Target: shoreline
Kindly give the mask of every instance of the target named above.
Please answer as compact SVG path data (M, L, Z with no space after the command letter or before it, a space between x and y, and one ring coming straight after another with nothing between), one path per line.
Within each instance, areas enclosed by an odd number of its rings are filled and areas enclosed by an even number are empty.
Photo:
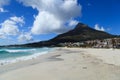
M21 77L23 77L27 80L39 79L48 80L67 80L65 79L72 80L81 80L79 79L86 80L119 80L120 78L118 75L120 74L120 62L119 58L120 54L117 52L120 52L120 50L114 50L114 51L110 49L103 49L79 48L58 48L46 54L41 55L35 59L25 61L17 62L17 63L0 66L0 80L19 80L24 79ZM98 79L103 76L104 76L103 79ZM13 76L16 74L20 74L21 75ZM28 73L31 71L33 71L33 73ZM29 78L28 75L31 75ZM99 75L95 74L98 73ZM114 58L114 59L112 58L113 56ZM63 73L66 72L66 74ZM85 73L85 75L82 74ZM47 76L47 77L45 76L46 74ZM97 77L94 76L98 75L97 76ZM88 78L88 79L86 78L87 76ZM108 54L109 52L109 56ZM115 56L116 55L118 56ZM38 74L40 75L37 75ZM111 76L112 75L114 76Z
M49 56L53 56L48 54L50 54L57 49L53 49L55 50L51 50L50 52L46 52L45 54L41 54L38 56L34 58L25 60L15 61L17 62L5 64L0 66L0 75L7 72L18 69L26 67L40 63L45 62L46 61L48 56L51 57ZM24 65L23 66L23 64L24 64Z
M2 59L0 60L0 66L3 66L4 65L14 64L14 63L17 63L22 61L27 61L28 60L34 59L38 57L41 55L47 54L49 52L53 51L55 48L46 48L44 47L44 48L41 48L41 49L47 49L48 50L38 51L38 52L36 52L38 50L34 48L32 49L27 50L25 49L25 50L15 50L13 49L13 50L6 49L1 51L5 51L11 54L13 54L17 52L22 52L23 51L24 54L26 52L26 53L31 51L33 51L32 53L29 53L29 55L23 55L24 56L14 57L14 58L8 58L8 59L6 58L6 59ZM11 55L14 56L14 55ZM40 49L40 48L39 48Z

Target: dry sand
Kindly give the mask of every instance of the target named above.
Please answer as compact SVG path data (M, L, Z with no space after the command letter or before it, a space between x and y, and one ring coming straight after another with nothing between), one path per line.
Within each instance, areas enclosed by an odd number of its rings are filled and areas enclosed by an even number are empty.
M39 58L27 61L20 62L15 64L12 64L0 67L0 80L120 80L120 50L104 49L91 49L73 48L59 48L54 51L44 55L40 56Z

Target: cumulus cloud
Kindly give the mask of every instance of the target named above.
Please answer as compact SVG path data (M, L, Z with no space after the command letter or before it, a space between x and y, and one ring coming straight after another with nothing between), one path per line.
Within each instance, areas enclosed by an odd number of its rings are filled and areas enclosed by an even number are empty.
M105 31L104 27L100 27L99 24L95 24L95 29L101 31Z
M31 33L24 33L26 34L22 34L18 37L18 41L21 42L25 41L29 41L33 40Z
M18 28L20 24L21 26L24 22L23 17L19 17L13 16L15 17L11 17L3 22L3 23L0 24L1 28L0 29L0 36L3 36L1 37L8 35L17 35L19 32L19 28Z
M71 27L65 25L66 23L67 22L72 19L81 15L81 11L82 7L81 5L77 3L77 0L17 0L17 1L21 2L26 6L31 6L33 8L38 10L38 14L35 18L35 22L34 20L32 28L31 30L32 34L37 34L52 33L50 32L55 33L61 33L61 31L63 32L64 30L64 32L70 29Z
M41 11L43 12L40 12L38 16L36 17L36 21L35 19L33 26L34 25L31 31L33 32L31 33L38 34L45 33L49 33L53 31L55 31L60 28L61 24L61 23L62 22L57 19L56 18L54 15L49 13L45 11Z

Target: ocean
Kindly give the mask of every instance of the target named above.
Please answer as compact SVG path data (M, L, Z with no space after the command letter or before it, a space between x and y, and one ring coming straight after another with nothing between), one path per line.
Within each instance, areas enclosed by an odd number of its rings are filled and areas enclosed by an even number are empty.
M53 48L49 48L46 47L42 48L1 48L0 51L0 65L3 65L13 63L20 61L22 61L32 59L37 57L43 54L45 54L52 50L53 50Z

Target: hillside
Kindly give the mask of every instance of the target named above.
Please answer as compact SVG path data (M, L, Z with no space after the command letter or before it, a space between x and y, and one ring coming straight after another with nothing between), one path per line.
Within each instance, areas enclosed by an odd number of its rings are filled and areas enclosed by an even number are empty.
M65 33L61 34L54 38L49 41L56 42L76 42L89 40L100 39L110 38L115 37L115 36L105 32L96 30L91 28L88 26L82 23L78 23L76 27L72 30Z
M23 46L21 47L45 47L52 46L56 46L61 43L70 42L79 42L91 40L102 39L111 38L116 37L120 37L115 35L114 35L101 31L96 30L92 28L87 25L82 23L78 23L75 28L65 33L59 35L52 39L47 41L43 41L32 43L27 44L23 45L12 45L12 47L17 47L15 46L19 47ZM10 46L11 48L11 45Z

